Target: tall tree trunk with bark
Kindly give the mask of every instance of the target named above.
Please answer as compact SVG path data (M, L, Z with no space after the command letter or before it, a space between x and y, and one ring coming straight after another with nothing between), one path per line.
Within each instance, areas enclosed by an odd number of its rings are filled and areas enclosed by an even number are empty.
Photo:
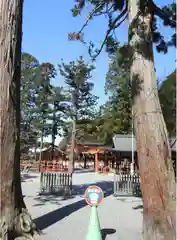
M74 172L75 158L75 149L76 133L76 123L75 118L72 123L72 132L71 141L70 152L68 165L68 169L69 173L73 173Z
M32 239L35 227L24 203L21 189L20 168L20 76L21 54L22 24L22 16L23 0L1 0L0 11L0 26L1 30L0 39L1 44L0 47L0 122L0 164L1 162L0 171L0 186L1 190L0 201L0 239L4 240L25 239Z
M51 160L55 159L54 158L55 144L56 135L55 137L56 133L56 129L55 125L56 117L55 113L53 113L53 117L52 132L52 141L51 145L52 149L51 154Z
M73 173L75 164L75 153L76 149L75 149L77 144L76 143L76 129L77 113L77 107L76 107L78 92L77 94L78 90L79 89L77 89L72 92L72 97L73 111L72 128L71 144L69 160L68 165L68 171Z
M146 1L136 0L129 0L129 42L132 54L131 73L131 78L133 94L133 114L139 164L141 181L141 185L144 207L144 239L147 240L170 240L176 240L176 220L175 211L176 205L175 192L176 190L175 181L171 158L171 153L166 126L163 117L159 101L155 74L152 41L152 31L151 27L153 14L150 6L146 7L142 10L141 5Z

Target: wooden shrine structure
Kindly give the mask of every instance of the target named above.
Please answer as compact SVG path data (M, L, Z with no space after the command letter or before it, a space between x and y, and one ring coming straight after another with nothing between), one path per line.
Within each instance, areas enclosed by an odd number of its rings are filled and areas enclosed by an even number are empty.
M41 160L39 163L39 171L42 172L66 172L68 171L67 162L66 154L56 146L53 149L50 145L50 147L46 149L41 152L41 156L40 156L37 157L42 159ZM40 153L38 154L40 155Z
M102 143L87 142L77 143L75 145L75 168L81 167L82 168L91 168L98 172L112 172L119 171L123 173L129 173L132 165L135 172L138 171L138 164L136 148L136 142L134 136L130 135L113 135L113 145L109 146ZM67 139L63 139L61 144L53 149L50 147L45 150L41 153L41 160L39 168L40 172L68 172L69 151L70 149L66 140ZM176 139L170 140L172 148L172 157L176 156Z
M77 145L77 150L85 161L86 162L93 161L94 165L94 168L96 172L113 172L116 170L120 170L123 172L130 172L130 166L133 160L134 168L137 169L138 167L137 160L137 156L135 147L136 147L135 143L135 139L132 140L132 136L130 135L115 135L113 138L113 146L109 146L101 143L85 143L87 142Z

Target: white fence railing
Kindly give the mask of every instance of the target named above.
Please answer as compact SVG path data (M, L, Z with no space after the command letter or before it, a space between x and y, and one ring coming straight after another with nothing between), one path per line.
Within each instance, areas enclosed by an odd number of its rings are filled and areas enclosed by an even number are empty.
M124 174L118 173L120 174L114 174L114 194L115 196L120 195L128 195L141 196L140 183L140 176L136 174L133 175L129 174Z

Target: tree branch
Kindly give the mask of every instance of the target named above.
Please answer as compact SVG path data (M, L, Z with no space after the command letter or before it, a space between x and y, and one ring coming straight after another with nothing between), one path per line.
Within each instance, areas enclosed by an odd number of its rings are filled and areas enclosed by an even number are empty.
M120 22L116 24L116 22L114 22L114 26L113 26L109 28L103 41L99 50L95 55L91 56L93 59L97 58L100 54L103 49L103 48L106 43L106 41L112 30L114 30L116 28L120 27L120 25L124 22L128 15L128 12Z
M167 14L164 10L160 8L152 1L151 3L152 9L155 15L162 19L163 20L168 20L171 26L175 28L176 28L176 21L175 21L171 19L170 20L170 15Z
M84 23L82 27L78 33L79 34L81 34L84 29L88 24L88 23L92 18L98 9L100 7L104 4L102 2L101 4L94 8L92 12L91 12L87 18L86 22Z
M106 14L109 12L109 14L111 10L113 7L113 6L112 4L110 8L106 7L106 10L104 11L102 11L99 13L94 14L94 16L98 16ZM112 14L114 11L111 12Z
M98 57L102 50L107 40L107 39L113 29L114 30L116 28L117 28L124 22L128 15L126 8L122 13L123 14L121 14L116 18L115 19L112 23L107 31L107 32L103 41L100 48L96 54L92 56L91 56L94 60L97 56ZM124 14L126 14L123 18L119 23L117 23L119 20Z
M128 1L126 1L125 7L123 11L112 21L109 21L108 29L105 37L102 43L100 48L95 55L91 55L90 53L90 56L94 59L100 54L112 30L116 29L117 28L124 22L128 15ZM81 36L84 29L88 24L89 20L90 20L95 16L105 14L109 14L111 9L112 9L114 5L111 5L108 9L108 4L105 6L107 7L106 11L103 11L99 13L96 12L98 11L100 7L104 7L105 3L104 1L101 3L93 9L93 10L89 15L87 18L87 19L80 30L76 33L70 33L69 35L69 39L72 40L79 40L83 43L86 44L82 38Z

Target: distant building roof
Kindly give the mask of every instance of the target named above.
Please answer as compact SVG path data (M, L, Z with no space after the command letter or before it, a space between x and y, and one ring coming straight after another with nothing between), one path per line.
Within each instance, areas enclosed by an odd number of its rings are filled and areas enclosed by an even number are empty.
M65 151L67 146L68 141L67 137L64 137L60 142L58 146L59 149L63 151Z
M83 141L82 143L78 143L78 145L82 145L91 146L105 146L105 144L104 143L92 142Z
M71 140L72 132L69 132L67 136L63 137L63 138L60 142L58 146L58 148L62 151L66 151L67 149L68 144L70 144Z
M92 142L84 141L78 144L80 145L93 146L97 146L99 149L99 146L103 147L104 146L106 151L106 149L110 151L128 152L132 152L132 151L136 152L137 148L136 147L136 140L134 135L132 138L132 134L122 135L124 134L117 134L113 136L113 143L114 147L112 148L111 146L107 146L102 142ZM59 144L58 148L61 152L65 152L69 143L71 140L71 132L68 136L63 138ZM170 140L170 144L172 151L176 152L177 146L177 139L174 137L173 136ZM104 149L102 148L101 148L102 150Z
M136 151L136 140L134 135L133 137L133 139L131 134L125 135L121 134L117 134L113 136L113 141L115 150L120 151ZM171 150L176 152L177 146L177 139L175 137L171 137L169 141L170 141Z
M49 146L49 147L42 150L42 152L52 152L52 150L57 151L63 153L63 152L58 146L54 146L54 148L51 146Z
M72 133L71 132L68 136L64 137L63 138L60 142L58 146L58 147L61 151L65 151L67 150L67 146L71 143L71 137ZM99 146L97 147L101 146L105 146L106 145L102 142L98 142L94 141L93 142L89 141L85 140L87 141L80 141L79 140L78 145L82 145L85 146L83 145L90 146Z
M115 150L119 151L123 151L127 152L132 151L136 151L136 141L134 135L132 139L132 135L130 134L125 135L121 134L117 134L113 136L113 142Z

